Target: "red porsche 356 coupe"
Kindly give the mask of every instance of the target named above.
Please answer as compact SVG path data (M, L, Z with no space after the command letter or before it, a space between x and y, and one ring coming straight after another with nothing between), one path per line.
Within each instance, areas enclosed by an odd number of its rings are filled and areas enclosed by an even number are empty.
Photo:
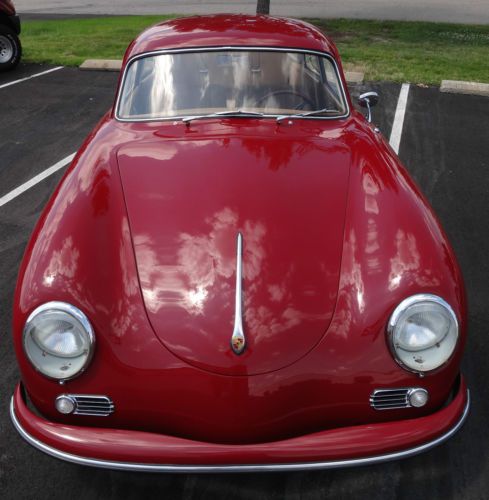
M469 410L469 394L459 369L466 332L466 307L463 281L454 254L432 210L378 130L352 107L336 47L323 33L303 22L273 17L217 15L168 21L144 31L127 49L115 104L87 139L44 210L28 246L19 275L14 306L14 340L22 378L11 400L11 418L17 430L30 444L55 457L85 465L147 471L232 471L312 469L371 463L413 455L446 440L460 428ZM359 101L371 110L376 94L362 94Z

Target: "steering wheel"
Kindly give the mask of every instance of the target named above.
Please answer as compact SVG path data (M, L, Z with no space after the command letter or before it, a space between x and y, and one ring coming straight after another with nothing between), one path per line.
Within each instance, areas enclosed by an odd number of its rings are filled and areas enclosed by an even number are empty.
M314 109L315 104L313 103L311 99L301 93L297 91L291 90L276 90L278 91L273 91L258 99L257 104L258 106L273 97L288 95L300 98L302 102L298 102L300 103L293 109L304 109L304 106L307 104L311 106L311 109Z

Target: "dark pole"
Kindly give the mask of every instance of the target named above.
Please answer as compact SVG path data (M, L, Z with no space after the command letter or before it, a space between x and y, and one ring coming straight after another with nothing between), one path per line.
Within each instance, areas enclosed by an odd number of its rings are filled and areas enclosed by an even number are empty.
M257 8L256 13L259 14L269 14L270 12L270 0L257 0Z

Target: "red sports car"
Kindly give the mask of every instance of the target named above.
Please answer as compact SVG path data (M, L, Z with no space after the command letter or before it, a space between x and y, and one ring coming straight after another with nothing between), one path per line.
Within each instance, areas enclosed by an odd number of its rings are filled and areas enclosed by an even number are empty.
M409 456L443 442L458 430L468 414L469 394L459 369L467 326L464 285L455 256L431 208L378 130L352 107L336 46L314 27L301 21L263 16L217 15L174 20L154 26L137 37L127 50L115 103L84 143L41 216L22 262L14 304L14 340L22 378L11 401L11 418L19 433L32 445L56 457L84 465L146 471L235 471L314 469L371 463ZM377 96L369 92L359 99L370 110Z

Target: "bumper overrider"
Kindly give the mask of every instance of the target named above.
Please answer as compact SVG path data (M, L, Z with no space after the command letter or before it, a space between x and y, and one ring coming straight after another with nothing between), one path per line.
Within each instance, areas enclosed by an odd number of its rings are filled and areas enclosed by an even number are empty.
M10 413L13 424L21 436L33 446L54 457L78 464L103 468L151 472L240 472L324 469L373 464L412 456L430 449L444 442L457 432L463 424L468 414L470 405L470 394L462 377L456 393L449 403L431 415L410 419L332 429L289 439L257 444L235 445L210 443L139 431L65 425L48 421L36 415L27 407L24 387L19 383L11 399Z

